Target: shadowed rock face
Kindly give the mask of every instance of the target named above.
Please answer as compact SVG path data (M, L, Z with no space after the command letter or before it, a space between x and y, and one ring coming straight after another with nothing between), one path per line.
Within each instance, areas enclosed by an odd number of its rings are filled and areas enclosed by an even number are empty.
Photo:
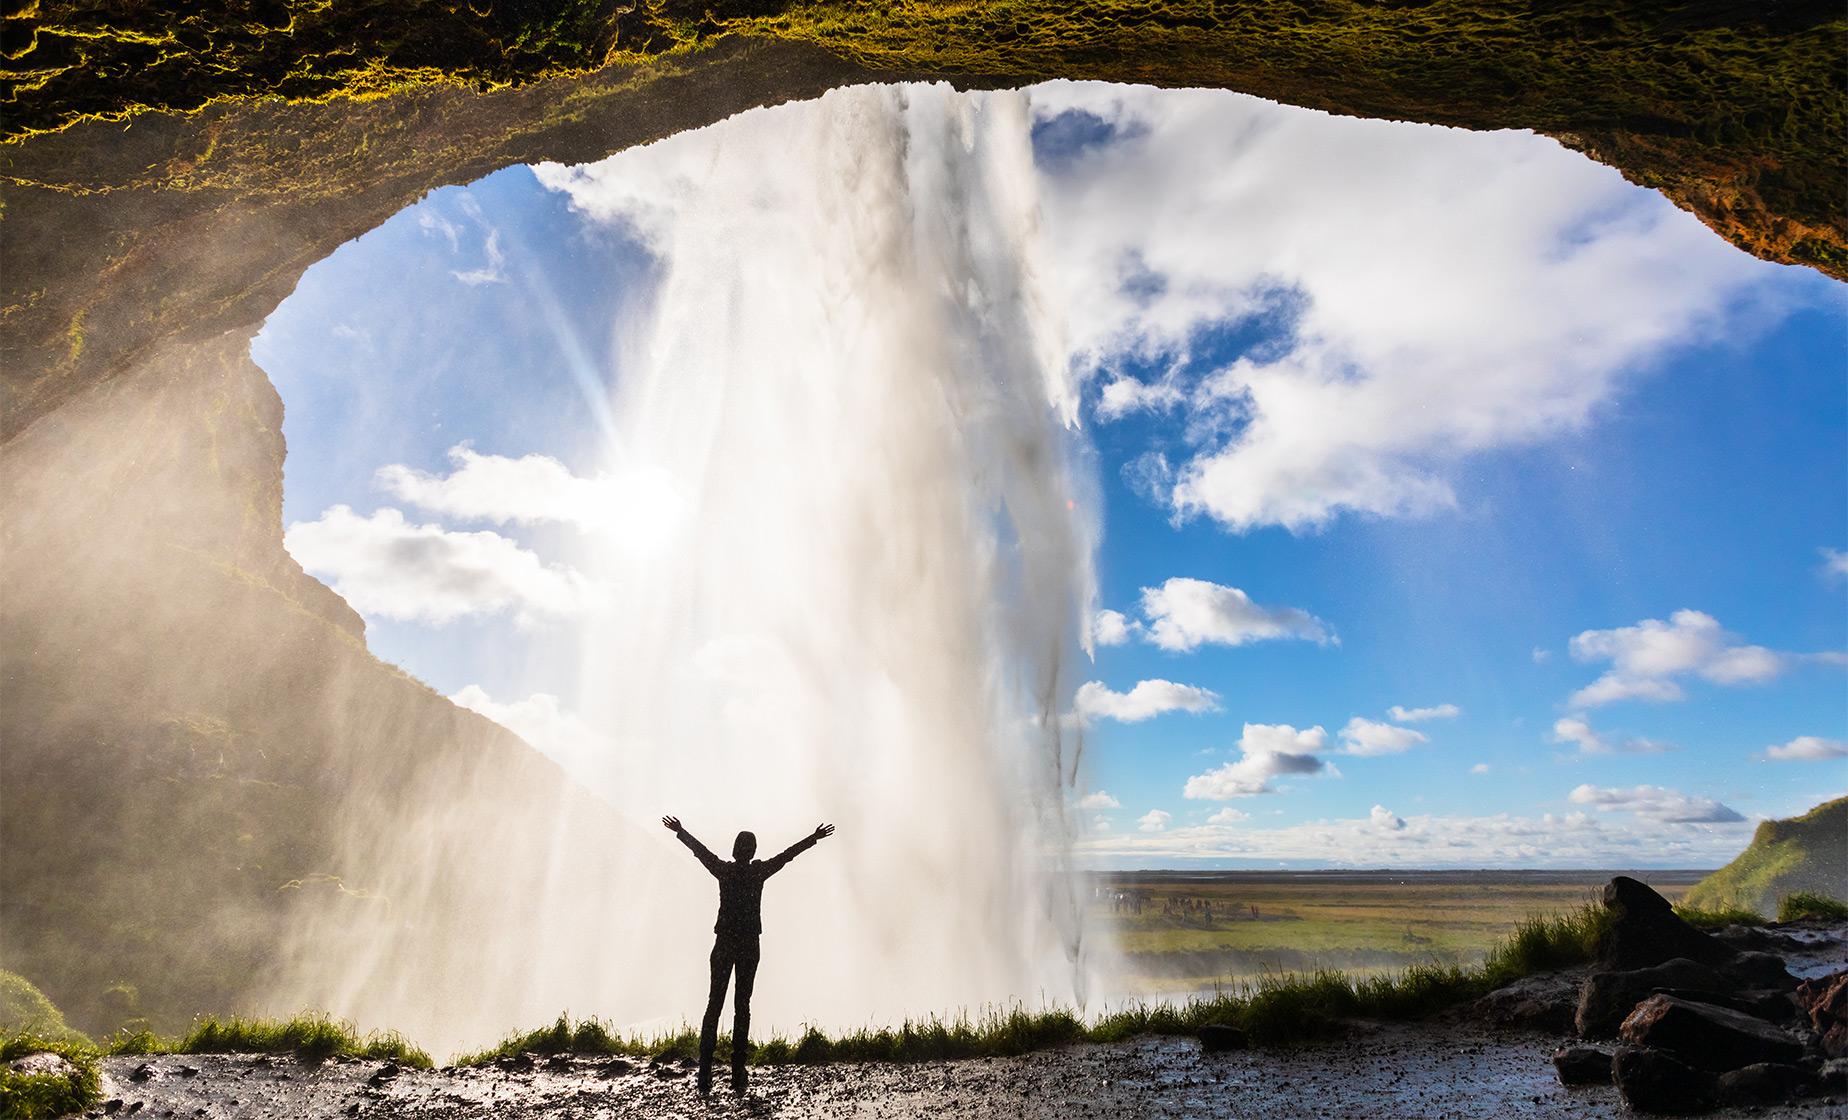
M92 1030L142 1012L170 1030L199 1010L243 1010L263 992L311 990L283 975L305 962L266 958L264 936L292 924L296 906L372 906L417 831L420 800L518 797L568 807L587 849L614 840L608 824L522 743L367 655L360 620L282 550L280 401L248 356L248 339L308 266L433 189L522 161L587 161L739 112L861 81L938 77L996 86L1059 76L1225 87L1336 112L1547 132L1661 191L1747 250L1843 275L1848 229L1839 212L1841 13L1831 4L1460 5L1278 4L1020 6L1009 23L983 5L892 8L729 4L625 14L596 3L424 5L415 34L391 9L279 2L269 7L41 4L9 14L0 113L15 138L0 149L6 267L0 270L0 586L7 780L0 787L0 963L25 973ZM519 910L521 894L468 877L470 846L502 842L490 831L454 839L454 873L426 917L434 930L490 907ZM396 984L489 968L511 948L442 937L473 959L394 958ZM372 100L290 101L344 92L390 93Z

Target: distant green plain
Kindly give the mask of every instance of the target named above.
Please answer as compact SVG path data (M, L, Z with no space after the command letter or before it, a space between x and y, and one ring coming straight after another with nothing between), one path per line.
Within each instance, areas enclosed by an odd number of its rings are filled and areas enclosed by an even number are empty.
M1509 935L1522 920L1537 914L1566 913L1598 898L1612 871L1576 872L1334 873L1282 874L1275 872L1177 873L1119 873L1099 878L1099 896L1090 903L1095 924L1109 931L1120 948L1132 988L1143 995L1171 995L1240 987L1261 976L1328 968L1359 975L1395 972L1420 964L1467 966L1482 962L1494 942ZM1632 872L1675 902L1704 874L1696 871ZM1143 896L1141 914L1117 909L1111 897L1116 893Z

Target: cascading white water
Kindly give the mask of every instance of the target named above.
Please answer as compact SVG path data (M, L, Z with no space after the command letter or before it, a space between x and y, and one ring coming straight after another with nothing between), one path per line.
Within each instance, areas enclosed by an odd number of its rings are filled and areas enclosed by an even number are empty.
M585 653L587 722L613 733L597 787L636 822L671 812L722 855L739 829L755 829L766 856L827 819L840 833L768 884L758 1023L851 1025L1009 1001L1083 1001L1092 960L1066 867L1062 786L1073 775L1075 745L1060 719L1092 594L1092 531L1057 323L1039 296L1036 192L1025 97L915 86L839 90L812 104L751 112L707 131L576 169L541 168L541 177L595 219L634 224L665 262L651 324L634 336L611 409L610 473L649 495L584 566L609 584L616 602ZM637 966L616 977L610 1010L629 1020L697 1018L715 897L711 880L664 830L624 857L620 895L637 906L612 932L612 949Z

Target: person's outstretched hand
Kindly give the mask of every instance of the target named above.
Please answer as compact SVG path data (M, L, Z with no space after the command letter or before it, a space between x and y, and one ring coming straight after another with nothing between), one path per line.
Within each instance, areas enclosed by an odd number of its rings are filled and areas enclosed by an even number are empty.
M813 838L817 840L823 839L833 834L835 830L834 825L825 823L818 826L813 833Z
M681 821L676 816L667 815L662 818L662 824L671 831L678 833L682 830Z

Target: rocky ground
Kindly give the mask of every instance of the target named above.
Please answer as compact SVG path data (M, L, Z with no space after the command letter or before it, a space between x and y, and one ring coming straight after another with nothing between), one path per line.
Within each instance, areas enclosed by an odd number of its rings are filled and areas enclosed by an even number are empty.
M748 1095L697 1097L688 1064L598 1057L522 1057L494 1067L419 1071L374 1061L338 1060L313 1068L288 1058L195 1055L105 1059L105 1103L91 1114L141 1117L408 1118L450 1120L473 1117L670 1120L682 1117L1015 1117L1028 1118L1297 1117L1594 1118L1667 1111L1775 1118L1848 1118L1848 923L1817 923L1715 938L1686 926L1643 884L1619 879L1607 889L1606 902L1621 918L1594 966L1533 977L1431 1021L1409 1024L1357 1023L1338 1041L1294 1048L1205 1053L1193 1038L1146 1038L1113 1045L1082 1045L1014 1058L897 1065L840 1065L757 1069Z

